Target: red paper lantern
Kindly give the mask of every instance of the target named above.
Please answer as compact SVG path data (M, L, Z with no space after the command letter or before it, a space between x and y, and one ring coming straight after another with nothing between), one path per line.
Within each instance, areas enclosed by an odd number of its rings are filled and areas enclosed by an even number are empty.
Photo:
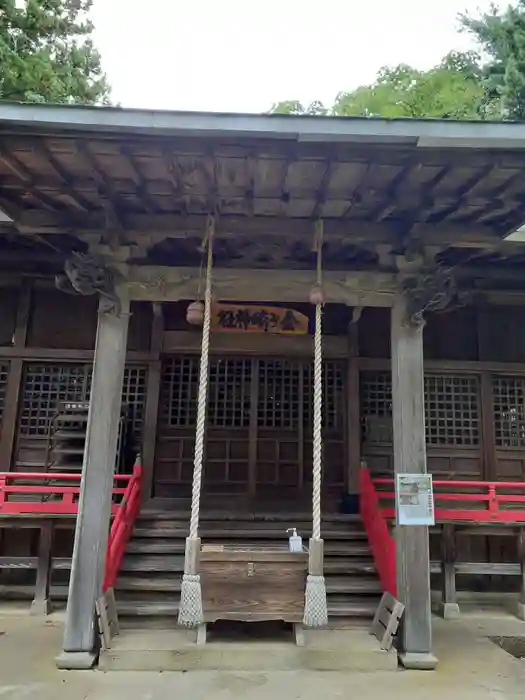
M186 318L187 322L191 325L202 326L204 318L204 306L203 302L199 301L195 301L190 303L187 309Z

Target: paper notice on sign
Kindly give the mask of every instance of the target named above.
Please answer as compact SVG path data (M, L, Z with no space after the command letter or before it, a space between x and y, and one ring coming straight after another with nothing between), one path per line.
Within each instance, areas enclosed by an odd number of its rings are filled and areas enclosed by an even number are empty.
M435 525L434 512L434 506L432 482L432 476L427 474L396 474L396 500L397 522L400 525Z

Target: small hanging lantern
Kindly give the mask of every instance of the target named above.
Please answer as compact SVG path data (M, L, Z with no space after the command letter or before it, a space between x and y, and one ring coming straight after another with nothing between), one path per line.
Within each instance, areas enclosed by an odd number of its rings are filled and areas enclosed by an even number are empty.
M326 295L322 286L320 283L316 283L312 288L309 295L309 300L312 305L324 305L326 302Z
M202 326L204 319L204 305L202 301L192 301L188 306L186 314L186 318L187 322L191 325L198 326Z

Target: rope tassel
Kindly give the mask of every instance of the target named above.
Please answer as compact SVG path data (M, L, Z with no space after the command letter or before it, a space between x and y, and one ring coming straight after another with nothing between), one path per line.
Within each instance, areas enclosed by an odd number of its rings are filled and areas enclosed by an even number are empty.
M181 596L178 619L179 626L196 627L204 622L201 586L199 571L200 538L198 536L204 445L208 384L209 353L211 316L211 291L213 256L212 246L215 222L213 217L209 217L207 224L207 264L200 368L198 401L197 406L197 417L191 511L189 536L186 540L184 573L181 588Z
M321 284L322 222L318 222L317 237L317 283L311 295L311 299L315 304L314 366L313 427L313 452L312 537L309 543L309 572L306 585L303 624L308 627L318 627L326 625L328 621L325 579L323 573L323 541L321 537L321 491L322 469L322 409L323 387L322 360L322 309L324 302L324 295Z

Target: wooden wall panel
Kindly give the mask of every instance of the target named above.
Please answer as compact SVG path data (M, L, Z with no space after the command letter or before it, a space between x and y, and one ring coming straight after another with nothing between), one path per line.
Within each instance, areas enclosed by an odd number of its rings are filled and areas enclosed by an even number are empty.
M65 294L58 290L42 288L35 288L33 295L33 300L28 333L28 347L64 349L94 349L96 334L98 301L96 297L84 297Z
M17 309L20 292L19 288L0 287L0 346L11 346L13 342L13 337L15 329Z

